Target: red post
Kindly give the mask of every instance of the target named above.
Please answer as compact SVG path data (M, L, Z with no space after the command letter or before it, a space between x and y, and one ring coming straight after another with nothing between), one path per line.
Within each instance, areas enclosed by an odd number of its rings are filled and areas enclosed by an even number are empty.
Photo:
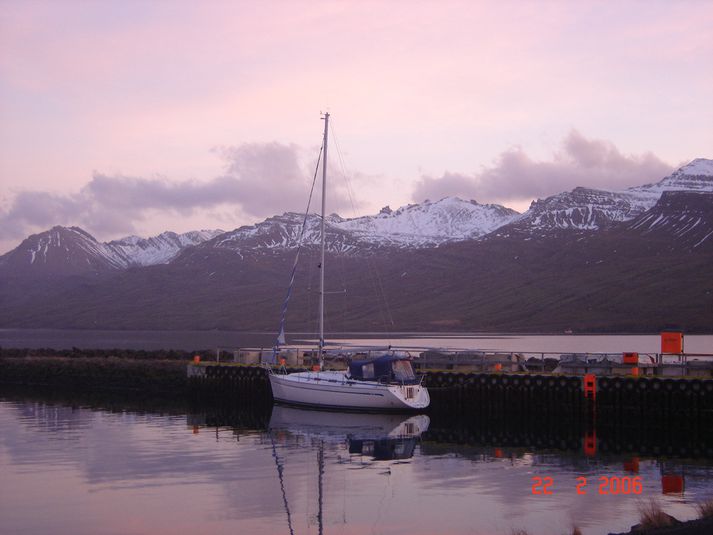
M585 456L592 457L596 455L597 445L596 436L596 432L593 430L585 433L583 447Z

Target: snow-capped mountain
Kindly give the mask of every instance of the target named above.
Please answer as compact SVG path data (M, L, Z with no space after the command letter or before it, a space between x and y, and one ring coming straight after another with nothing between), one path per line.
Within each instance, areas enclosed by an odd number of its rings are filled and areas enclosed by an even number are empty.
M578 187L570 192L561 193L542 200L537 200L533 202L530 208L522 217L517 220L518 227L543 230L554 229L564 229L595 230L608 227L614 222L625 221L635 217L649 208L648 204L654 205L658 196L650 195L632 195L620 192L612 192Z
M665 192L713 193L713 160L696 159L658 182L617 191L607 191L581 187L533 202L529 210L523 215L499 205L486 205L453 197L404 206L396 210L385 207L378 214L347 219L334 214L326 218L327 242L330 252L341 254L354 254L382 248L416 249L431 248L447 243L515 235L548 235L554 232L597 232L640 217L652 209ZM59 227L29 237L19 247L0 258L0 264L20 272L29 265L33 271L65 273L155 265L169 262L190 246L198 246L203 250L213 248L239 254L272 252L295 248L299 244L304 214L286 213L227 233L220 230L196 231L180 234L168 232L146 239L132 236L102 244L82 229ZM317 245L320 240L320 217L310 213L302 242L305 246ZM677 205L670 205L666 210L675 210Z
M114 255L107 247L81 228L56 226L49 230L41 233L29 236L15 249L0 258L0 264L18 273L38 272L55 274L59 275L90 271L100 271L108 269L119 269L125 267L125 263Z
M271 217L254 225L241 227L235 230L222 234L202 246L233 250L241 254L245 251L259 251L291 249L298 246L305 216L294 212L289 212L278 216ZM331 252L340 253L347 253L359 246L359 241L351 234L338 228L337 224L343 220L338 215L332 215L326 218L325 225L328 248ZM320 217L314 214L307 215L305 231L302 240L302 245L314 245L320 243Z
M387 206L377 215L344 220L335 224L338 228L352 232L363 240L372 243L384 243L419 247L436 245L447 242L478 238L516 219L520 214L513 210L499 205L478 203L474 200L465 200L455 197L447 197L435 202L427 201L422 203L405 206L393 211Z
M168 231L150 238L141 238L137 236L130 236L104 244L107 249L112 252L112 256L120 259L125 266L139 265L144 266L166 263L176 256L180 251L189 246L197 245L224 233L224 230L201 230L199 231L191 231L181 234Z
M133 266L142 266L166 263L179 252L189 246L199 244L223 232L219 230L194 231L179 235L172 232L167 232L148 239L132 236L107 243L98 242L92 235L78 227L68 227L56 226L47 231L27 237L17 248L0 257L0 264L18 273L29 271L58 274L66 274L127 268Z
M467 201L454 197L447 197L436 202L426 201L421 204L412 204L393 211L387 206L376 215L345 219L335 214L328 216L325 223L329 251L340 253L347 253L360 249L379 247L419 248L437 246L444 243L478 238L516 219L520 215L513 210L497 205L482 205L473 200ZM297 247L305 215L294 213L286 213L268 219L255 225L242 227L218 237L205 245L237 250L256 249L283 249ZM320 217L311 213L307 219L307 224L302 242L306 245L317 245L320 240Z
M633 187L618 191L609 191L578 187L569 192L564 192L532 203L530 209L514 222L512 226L501 233L506 233L510 230L517 230L523 232L545 233L554 230L594 231L610 227L613 223L629 221L639 216L655 206L664 192L683 191L698 193L713 193L713 160L700 158L693 161L656 183Z

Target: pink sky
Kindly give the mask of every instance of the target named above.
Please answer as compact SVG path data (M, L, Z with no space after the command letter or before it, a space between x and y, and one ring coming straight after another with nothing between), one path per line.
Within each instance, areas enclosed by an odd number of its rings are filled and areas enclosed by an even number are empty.
M233 228L278 211L303 209L304 199L296 197L292 203L259 197L266 181L281 189L284 178L261 173L260 160L253 161L254 177L239 176L238 197L194 206L156 201L126 213L124 226L96 219L104 211L90 187L95 175L115 178L117 188L152 180L176 189L216 182L235 161L224 159L244 144L277 144L294 152L302 170L309 168L320 140L320 111L331 110L336 137L356 194L358 214L417 201L425 180L435 192L466 195L467 191L452 191L438 178L459 175L472 182L468 191L480 196L478 181L501 167L506 156L517 150L524 162L561 164L575 167L583 165L568 149L575 137L594 147L607 147L592 180L594 187L624 187L662 178L650 175L698 157L713 157L713 1L534 2L414 2L316 2L40 1L0 0L0 223L0 253L14 246L28 233L45 229L57 201L69 208L56 213L56 224L79 224L103 240L132 232L144 235L201 228ZM507 186L508 196L493 198L492 184L482 202L499 202L523 210L532 198ZM630 159L641 171L617 175L616 158ZM266 170L274 169L272 151L258 151ZM248 198L264 210L245 207ZM344 217L357 214L339 207ZM550 187L563 188L560 178Z

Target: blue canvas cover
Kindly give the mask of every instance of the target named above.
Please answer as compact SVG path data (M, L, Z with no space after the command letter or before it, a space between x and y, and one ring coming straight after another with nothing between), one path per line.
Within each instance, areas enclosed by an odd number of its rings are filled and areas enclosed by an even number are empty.
M362 380L387 382L410 383L416 382L416 378L414 374L409 360L399 357L391 355L383 355L371 360L363 360L351 361L349 365L349 371L351 378Z

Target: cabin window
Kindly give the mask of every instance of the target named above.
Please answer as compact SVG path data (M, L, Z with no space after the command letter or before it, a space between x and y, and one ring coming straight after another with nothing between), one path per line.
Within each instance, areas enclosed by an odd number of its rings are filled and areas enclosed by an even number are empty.
M372 363L367 363L369 364L364 364L362 367L362 377L365 379L375 379L374 364Z
M393 361L392 368L395 380L400 381L411 381L415 379L415 375L411 365L410 361L404 360Z

